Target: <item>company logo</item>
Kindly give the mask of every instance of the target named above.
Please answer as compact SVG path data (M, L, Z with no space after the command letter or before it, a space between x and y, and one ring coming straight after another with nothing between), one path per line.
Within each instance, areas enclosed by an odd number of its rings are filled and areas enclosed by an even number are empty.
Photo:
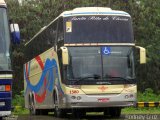
M108 89L108 87L102 86L97 88L103 92L107 91L105 90Z

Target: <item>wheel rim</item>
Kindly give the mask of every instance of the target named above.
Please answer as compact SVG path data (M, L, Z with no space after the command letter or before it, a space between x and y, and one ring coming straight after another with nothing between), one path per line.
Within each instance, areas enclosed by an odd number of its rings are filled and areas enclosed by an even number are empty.
M55 101L55 116L59 117L57 116L59 116L59 110L57 98L56 96Z
M35 110L33 101L30 100L30 108L29 108L30 110L30 114L34 115L35 114Z

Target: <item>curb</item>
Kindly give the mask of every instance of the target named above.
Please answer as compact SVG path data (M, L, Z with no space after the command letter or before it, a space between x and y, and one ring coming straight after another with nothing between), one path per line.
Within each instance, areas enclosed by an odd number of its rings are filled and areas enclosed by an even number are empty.
M160 106L160 102L137 102L136 105L136 107L159 107Z

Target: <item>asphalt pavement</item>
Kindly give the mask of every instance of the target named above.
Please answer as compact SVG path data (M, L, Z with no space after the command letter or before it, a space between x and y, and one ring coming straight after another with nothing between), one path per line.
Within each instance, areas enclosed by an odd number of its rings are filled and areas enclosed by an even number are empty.
M109 116L97 115L87 115L81 118L73 118L72 115L65 116L67 117L65 118L58 118L54 117L54 115L39 116L25 115L11 115L13 116L3 118L3 120L160 120L160 115L154 114L125 114L127 115L123 114L120 118L110 118Z

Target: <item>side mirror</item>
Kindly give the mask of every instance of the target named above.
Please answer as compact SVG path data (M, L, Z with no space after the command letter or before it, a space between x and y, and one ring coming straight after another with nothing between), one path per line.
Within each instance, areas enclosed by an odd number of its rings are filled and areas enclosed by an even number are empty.
M13 44L20 44L20 36L19 25L17 24L10 24L11 38Z
M146 49L142 47L138 46L135 47L138 48L140 52L140 64L145 64L146 62Z
M63 65L68 65L69 63L69 56L67 47L61 47L62 53L62 61Z

